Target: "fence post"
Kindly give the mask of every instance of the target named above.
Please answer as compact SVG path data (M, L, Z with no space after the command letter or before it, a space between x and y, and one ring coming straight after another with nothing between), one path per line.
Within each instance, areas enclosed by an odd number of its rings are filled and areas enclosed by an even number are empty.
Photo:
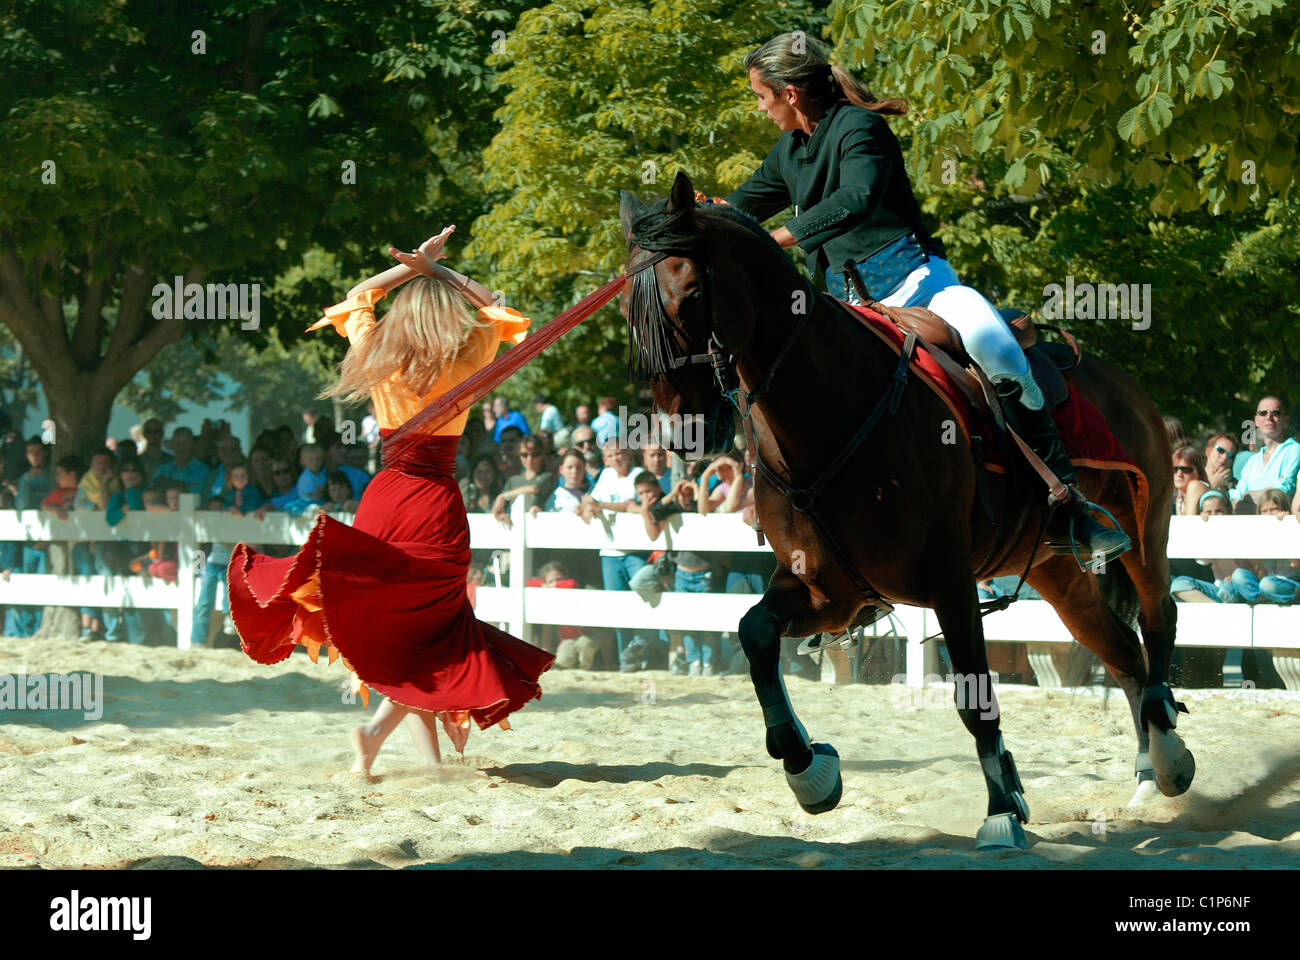
M195 559L198 543L195 530L197 495L187 493L179 495L177 554L177 606L176 624L178 649L190 649L194 618L193 614L196 594Z
M528 495L522 495L514 498L510 510L512 522L509 562L511 608L510 633L526 642L531 642L532 625L527 621L525 607L525 585L531 573L531 551L527 543L528 508L534 500Z

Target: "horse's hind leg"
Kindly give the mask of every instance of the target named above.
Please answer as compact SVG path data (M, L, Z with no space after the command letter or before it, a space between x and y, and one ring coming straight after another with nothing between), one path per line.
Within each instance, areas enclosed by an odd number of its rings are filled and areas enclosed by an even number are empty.
M1161 527L1155 533L1155 543L1148 542L1145 565L1137 556L1124 556L1122 573L1129 582L1117 581L1117 589L1138 607L1137 615L1149 663L1149 677L1137 710L1140 739L1145 735L1149 741L1149 763L1161 792L1167 796L1179 796L1191 786L1195 772L1195 759L1175 730L1178 711L1186 712L1186 707L1176 701L1168 681L1168 670L1173 651L1176 631L1177 609L1169 592L1168 564L1165 558L1167 534Z
M777 569L762 600L745 614L739 626L740 641L750 664L750 675L764 716L767 749L772 758L782 760L788 783L803 809L812 814L829 811L837 805L842 795L842 782L837 754L829 744L813 744L794 712L780 670L781 636L792 620L807 613L811 599L807 587L784 566Z
M1057 557L1035 568L1027 580L1055 610L1076 640L1098 655L1127 698L1138 742L1135 770L1138 784L1130 805L1141 803L1151 795L1156 776L1149 754L1149 736L1141 715L1144 689L1149 689L1147 668L1142 655L1142 647L1128 620L1132 600L1124 569L1112 564L1110 573L1100 576L1081 572L1071 558Z
M1028 821L1029 811L1011 753L1005 749L1000 731L999 710L996 695L991 684L975 585L968 572L964 580L954 572L953 576L936 575L933 580L940 585L930 599L941 625L954 671L954 695L958 712L963 723L974 737L989 796L986 819L977 834L977 849L1005 847L1027 848L1028 844L1021 824Z

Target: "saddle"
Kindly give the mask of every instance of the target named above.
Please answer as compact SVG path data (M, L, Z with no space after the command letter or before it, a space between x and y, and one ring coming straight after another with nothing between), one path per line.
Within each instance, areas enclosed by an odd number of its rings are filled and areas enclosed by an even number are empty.
M916 333L923 346L966 397L977 415L992 420L1001 431L1005 426L992 386L967 353L959 333L938 315L923 307L889 307L873 300L862 305L884 316L904 331ZM1042 329L1057 330L1068 343L1038 341L1038 328L1024 311L1008 308L999 311L1012 329L1029 363L1031 374L1041 390L1049 410L1056 411L1068 398L1068 387L1062 373L1076 367L1082 357L1077 342L1066 331L1045 325Z

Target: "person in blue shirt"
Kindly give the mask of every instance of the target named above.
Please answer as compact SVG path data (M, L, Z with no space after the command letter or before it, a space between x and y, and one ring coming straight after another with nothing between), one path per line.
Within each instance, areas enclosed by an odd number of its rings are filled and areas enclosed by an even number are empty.
M371 480L371 476L363 470L347 463L347 448L340 437L335 437L326 448L324 468L327 476L337 471L343 473L348 480L351 490L351 495L350 499L359 500L366 487Z
M1296 495L1297 475L1300 471L1300 445L1289 433L1289 418L1281 401L1277 397L1269 396L1261 399L1257 405L1254 421L1256 440L1252 446L1260 448L1244 465L1237 485L1230 494L1235 502L1248 493L1258 502L1263 492L1272 489L1280 490L1289 497Z
M514 427L518 428L522 436L528 436L530 430L522 413L510 409L508 398L498 395L493 402L493 412L496 418L493 430L493 441L499 443L502 431L508 427Z
M598 446L602 447L612 439L617 440L621 435L619 419L615 412L616 402L614 398L606 396L599 399L597 404L598 414L591 424Z
M549 432L553 436L566 427L563 418L557 406L553 404L549 395L539 394L534 397L534 408L540 414L539 431Z
M302 469L297 479L296 490L299 499L313 503L324 503L326 498L327 472L324 468L325 456L321 447L314 443L308 443L301 446L299 453L299 464Z
M178 427L173 431L172 440L173 459L157 466L150 483L162 479L175 480L184 485L189 493L202 495L204 485L211 471L210 466L195 457L196 443L192 431L184 427Z

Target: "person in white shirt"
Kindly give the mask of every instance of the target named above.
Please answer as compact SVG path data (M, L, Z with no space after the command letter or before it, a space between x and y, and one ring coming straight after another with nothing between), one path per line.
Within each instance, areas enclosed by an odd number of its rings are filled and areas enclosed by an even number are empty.
M1263 447L1245 462L1238 485L1229 493L1235 502L1248 492L1258 504L1262 492L1272 489L1282 490L1289 498L1295 495L1297 487L1297 475L1300 470L1300 443L1290 436L1288 416L1280 398L1269 396L1260 400L1256 408L1254 423L1257 440L1251 447Z
M587 523L602 511L627 512L637 506L632 452L611 439L601 446L605 467L599 475L589 495L583 496L577 514ZM646 564L648 557L643 553L630 553L610 548L599 550L604 590L629 590L632 576ZM644 662L643 654L650 648L647 638L635 633L629 641L621 628L615 631L620 660L620 670L626 673L641 669Z

